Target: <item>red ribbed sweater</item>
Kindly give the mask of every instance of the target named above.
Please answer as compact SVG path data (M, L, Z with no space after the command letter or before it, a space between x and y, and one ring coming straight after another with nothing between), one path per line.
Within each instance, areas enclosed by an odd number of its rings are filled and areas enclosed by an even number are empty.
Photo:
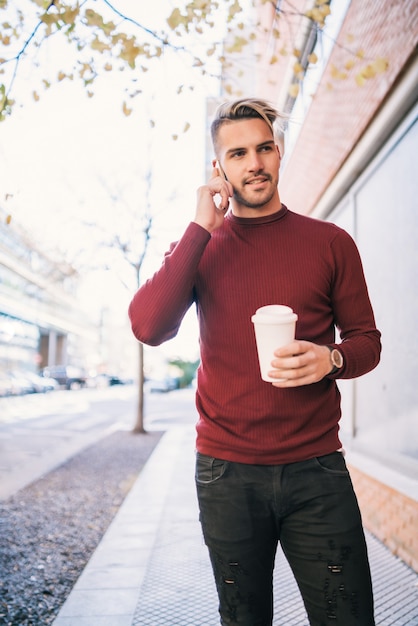
M344 357L344 366L338 375L344 378L355 378L373 369L380 359L380 333L376 328L358 251L351 237L336 225L295 214L283 206L280 211L267 217L246 219L227 214L222 227L211 234L195 223L191 223L180 240L170 248L160 269L136 293L128 309L134 334L143 344L158 345L176 334L186 310L196 301L200 332L201 364L199 368L196 401L200 418L197 425L197 450L204 454L228 460L253 464L280 464L298 461L329 453L341 447L339 438L340 394L332 375L314 384L290 389L279 389L261 380L251 317L258 307L269 304L286 304L297 313L296 338L322 344L334 344L335 326L339 327L342 343L338 346Z

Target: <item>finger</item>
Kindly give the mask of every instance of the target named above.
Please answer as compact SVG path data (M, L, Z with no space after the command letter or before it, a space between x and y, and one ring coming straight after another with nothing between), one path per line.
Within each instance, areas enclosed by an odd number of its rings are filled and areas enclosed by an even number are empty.
M218 210L225 212L228 210L229 206L229 198L228 193L223 190L221 190L220 195L221 197L221 201L219 205Z
M298 340L295 340L290 343L284 346L277 348L274 352L275 356L280 357L288 357L297 355L305 353L307 346L307 342L302 341Z

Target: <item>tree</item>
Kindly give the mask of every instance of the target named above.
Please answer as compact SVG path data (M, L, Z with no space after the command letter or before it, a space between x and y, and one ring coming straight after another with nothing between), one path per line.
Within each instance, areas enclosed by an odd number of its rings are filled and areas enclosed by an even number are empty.
M149 168L145 176L145 200L143 212L137 217L132 215L130 210L131 218L135 219L136 224L139 224L139 228L135 228L133 232L118 233L107 240L105 234L102 246L106 247L108 246L119 252L124 260L134 271L136 288L138 289L141 283L141 270L146 257L151 236L151 232L153 221L153 216L150 199L153 178L152 169ZM136 434L145 434L144 419L144 347L142 342L138 342L138 376L137 380L138 384L138 391L136 417L132 432ZM122 200L122 192L114 194L108 188L107 192L120 207ZM125 282L125 276L119 275L120 280L129 291L131 291L130 285ZM102 183L107 189L107 182L103 180ZM138 238L142 240L142 245Z
M180 387L185 387L189 386L192 382L196 374L196 371L199 365L200 360L192 361L186 360L179 358L174 358L169 361L169 364L174 366L179 369L182 373L179 383Z
M7 119L17 102L14 98L14 87L23 59L30 58L36 63L39 49L58 37L74 51L75 57L70 67L61 67L55 76L45 75L33 89L32 95L35 100L40 99L40 88L47 89L55 82L80 79L85 87L88 96L92 96L97 77L117 71L123 71L130 76L126 80L122 106L123 114L128 115L132 112L133 99L142 93L142 78L154 64L169 51L184 55L187 62L197 73L225 75L231 56L239 57L244 50L268 35L275 43L264 63L276 65L285 54L295 56L293 68L294 79L290 86L292 98L296 96L303 77L309 66L317 62L317 55L298 49L296 38L301 28L294 30L294 20L304 20L314 38L321 32L332 9L331 0L313 0L307 11L294 8L305 3L285 1L278 3L267 0L186 0L169 10L161 28L144 24L141 17L135 18L137 13L141 14L140 6L129 7L130 15L122 10L125 0L118 0L118 6L107 0L21 0L17 3L10 0L0 0L0 71L3 77L0 87L0 120ZM337 81L352 75L360 85L388 67L385 59L368 59L365 51L354 40L347 48L347 62L343 68L335 68L333 76ZM272 17L266 26L259 17L268 11ZM225 92L234 93L233 84L225 84ZM255 8L256 20L251 26L251 11ZM180 93L185 87L183 82L177 86Z
M128 4L125 0L78 0L0 0L0 120L6 120L21 102L25 102L24 81L19 80L24 64L33 66L36 70L28 82L34 101L42 99L42 91L69 81L81 81L87 96L92 97L99 81L115 75L119 76L121 107L124 115L129 117L140 94L149 95L150 75L162 58L172 53L183 58L187 70L175 90L179 94L193 87L199 76L221 78L223 92L232 96L240 94L239 77L245 70L246 57L256 58L258 63L275 69L280 67L284 58L291 59L292 73L289 89L290 99L296 98L306 73L319 60L313 49L317 39L325 35L324 26L332 10L331 0L312 0L307 11L301 8L308 4L301 0L284 0L279 3L266 0L179 0L178 5L167 9L167 14L162 16L160 25L152 23L157 6L151 12L146 2L129 3L129 13L123 10ZM353 79L360 85L388 67L385 59L370 59L354 38L343 47L347 58L344 66L332 69L334 81ZM143 245L135 258L129 241L119 236L113 240L113 246L119 249L134 270L139 285L142 266L150 238L152 218L148 201L141 221ZM139 392L136 431L143 432L143 347L139 345ZM53 54L56 45L69 54L60 54L58 72L55 63L52 70L43 64L42 50L51 49ZM151 185L152 174L150 169L147 174L148 191ZM298 35L304 32L304 45L300 46ZM260 43L268 39L269 45L260 51ZM182 132L187 132L189 126L186 122Z
M143 237L143 241L142 250L137 258L130 258L129 242L116 241L116 245L125 253L125 257L133 268L136 276L136 285L138 289L141 283L141 271L150 239L150 233L152 225L152 216L150 204L150 193L152 182L152 171L149 170L146 177L146 205L144 217L144 226L142 231ZM145 433L144 422L144 347L142 342L138 342L138 396L136 420L134 425L133 432L138 434Z

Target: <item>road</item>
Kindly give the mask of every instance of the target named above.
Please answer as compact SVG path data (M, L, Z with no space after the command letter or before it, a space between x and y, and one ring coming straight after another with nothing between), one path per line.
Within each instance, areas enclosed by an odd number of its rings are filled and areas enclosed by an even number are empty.
M129 430L133 428L136 412L137 388L129 385L97 389L66 390L9 398L0 398L0 501L5 499L96 441L116 430ZM166 430L178 424L193 424L196 420L193 389L187 389L165 393L153 393L145 395L145 429L150 430Z

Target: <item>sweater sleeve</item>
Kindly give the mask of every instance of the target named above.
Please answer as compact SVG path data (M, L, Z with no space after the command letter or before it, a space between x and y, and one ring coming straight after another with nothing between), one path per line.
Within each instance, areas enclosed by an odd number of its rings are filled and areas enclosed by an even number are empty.
M194 282L198 266L202 255L211 237L210 233L195 223L190 223L180 241L171 246L165 256L161 267L137 292L130 303L128 311L133 332L136 338L143 343L156 346L174 337L178 332L182 319L194 300Z
M359 253L356 245L350 236L341 230L332 243L335 273L333 291L333 307L335 319L335 324L340 333L341 341L340 345L332 344L340 350L344 358L344 367L331 378L344 378L348 379L358 377L374 369L379 362L381 350L380 333L376 327L374 315L370 300Z

